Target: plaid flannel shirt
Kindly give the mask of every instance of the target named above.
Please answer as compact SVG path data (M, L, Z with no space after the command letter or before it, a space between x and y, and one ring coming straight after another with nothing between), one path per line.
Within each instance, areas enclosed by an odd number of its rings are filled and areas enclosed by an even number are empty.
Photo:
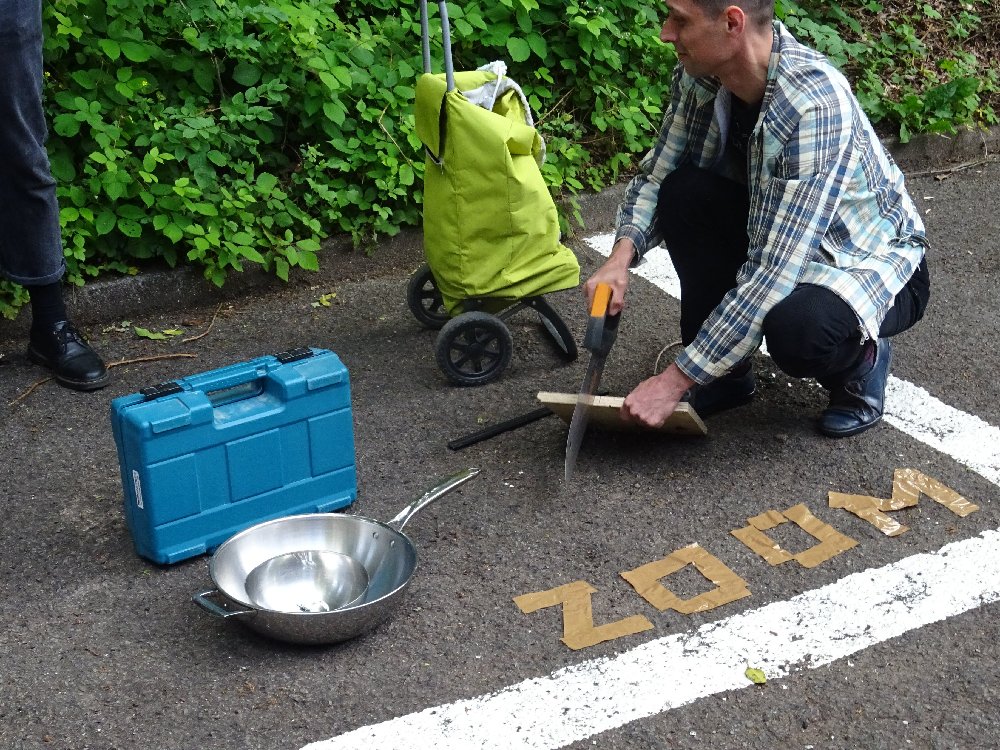
M750 140L747 178L750 200L747 261L737 274L736 285L710 315L693 342L677 357L676 365L697 383L706 383L728 372L762 345L762 321L771 308L803 283L817 284L838 294L857 313L862 341L877 337L882 320L924 256L927 243L921 218L905 188L903 175L885 150L843 76L822 55L798 43L780 22L774 21L772 49L761 113ZM636 246L636 263L648 249L663 241L656 224L657 191L662 179L685 161L706 169L723 170L731 96L714 78L693 79L678 65L674 70L672 99L656 145L641 161L641 172L630 184L618 212L616 238L629 237Z

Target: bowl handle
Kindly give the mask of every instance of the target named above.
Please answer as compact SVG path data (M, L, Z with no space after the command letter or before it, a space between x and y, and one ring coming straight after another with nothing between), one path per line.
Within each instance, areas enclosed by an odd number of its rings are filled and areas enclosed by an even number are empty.
M224 600L220 603L213 600L211 597L217 597L221 593L216 589L201 592L193 595L192 600L204 610L215 617L225 618L242 615L253 614L257 611L251 608L241 608L237 609L235 605Z
M481 471L477 468L470 468L452 475L401 510L393 519L386 523L401 532L408 521L421 510L441 497L477 475Z

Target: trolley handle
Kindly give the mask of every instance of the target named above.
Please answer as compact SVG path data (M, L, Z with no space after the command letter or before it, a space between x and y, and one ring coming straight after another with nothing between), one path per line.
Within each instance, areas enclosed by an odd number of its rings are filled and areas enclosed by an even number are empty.
M450 34L450 28L447 8L445 0L439 0L438 5L442 28L443 46L445 70L447 85L447 91L451 92L455 89L454 70ZM421 0L421 25L424 72L428 74L432 72L431 65L429 24L428 17L428 0Z

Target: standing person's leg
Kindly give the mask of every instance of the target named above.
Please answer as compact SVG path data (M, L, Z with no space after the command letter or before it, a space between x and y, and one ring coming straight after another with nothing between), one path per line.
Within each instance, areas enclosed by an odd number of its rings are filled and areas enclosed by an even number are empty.
M693 341L704 322L736 283L737 273L747 258L749 198L746 186L694 166L685 165L672 172L662 183L658 194L657 222L680 282L681 294L681 341L685 346ZM702 417L749 402L757 390L749 360L726 376L694 390L690 403Z
M880 329L878 340L862 340L858 318L850 306L834 293L824 288L808 284L800 285L784 300L773 308L764 321L763 329L772 358L782 370L793 377L817 379L830 393L830 401L820 418L819 430L828 436L841 437L857 434L877 424L883 416L885 390L891 364L891 337L910 328L923 316L929 297L929 276L925 259L895 300Z
M65 270L55 189L45 145L47 130L42 103L42 45L41 0L0 0L0 131L0 161L5 167L0 173L0 271L9 279L26 287L31 301L32 322L28 355L35 362L49 368L60 384L77 389L89 390L105 386L110 380L104 364L68 320L60 281Z

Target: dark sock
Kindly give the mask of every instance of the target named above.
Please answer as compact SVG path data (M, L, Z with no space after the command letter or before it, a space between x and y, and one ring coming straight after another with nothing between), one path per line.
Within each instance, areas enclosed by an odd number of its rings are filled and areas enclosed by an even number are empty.
M876 342L870 339L865 342L863 347L863 351L856 366L866 373L871 370L876 360Z
M45 285L26 287L29 293L32 312L31 336L34 340L50 333L55 323L66 320L67 316L61 282L55 282Z

